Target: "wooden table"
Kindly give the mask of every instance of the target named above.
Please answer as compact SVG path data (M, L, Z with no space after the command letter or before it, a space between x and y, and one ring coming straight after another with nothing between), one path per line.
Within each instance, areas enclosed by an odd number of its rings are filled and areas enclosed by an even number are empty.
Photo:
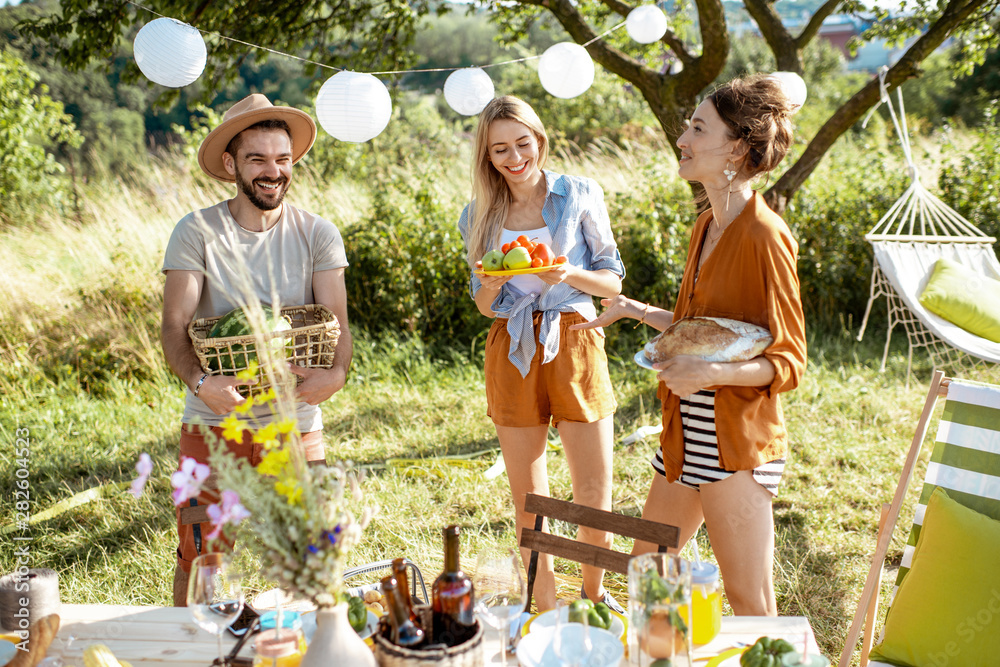
M49 656L60 656L66 664L82 667L82 652L89 643L104 643L121 659L136 665L160 665L164 667L206 667L218 654L216 637L197 627L186 608L101 605L77 605L63 604L60 612L61 628L49 652ZM709 644L695 648L695 666L733 646L738 641L750 643L763 635L786 638L800 649L808 631L811 653L819 652L805 617L724 617L721 634ZM499 664L499 635L494 631L488 631L484 642L487 665ZM228 633L223 636L224 649L227 653L236 642ZM517 665L516 659L508 658L508 665Z

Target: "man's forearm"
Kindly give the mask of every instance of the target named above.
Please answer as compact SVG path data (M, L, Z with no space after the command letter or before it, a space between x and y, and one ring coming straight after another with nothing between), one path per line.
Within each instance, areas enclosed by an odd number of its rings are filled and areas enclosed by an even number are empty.
M204 373L199 362L192 343L188 336L186 327L164 323L162 327L161 342L166 360L171 369L188 387L192 389Z

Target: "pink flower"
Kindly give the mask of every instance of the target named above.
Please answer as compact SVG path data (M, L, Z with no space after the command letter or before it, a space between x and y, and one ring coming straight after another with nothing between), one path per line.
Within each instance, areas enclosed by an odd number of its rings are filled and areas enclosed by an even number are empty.
M240 498L237 492L223 489L220 504L209 505L206 510L214 529L211 533L206 536L207 541L214 540L219 537L223 528L227 523L236 525L250 516L250 512L240 503Z
M171 484L175 490L172 495L175 506L180 506L192 498L196 498L199 494L203 484L210 474L210 469L207 465L198 463L194 458L185 457L182 461L180 469L171 475Z
M136 478L132 481L131 485L127 492L131 494L136 498L140 498L149 477L153 469L153 464L150 456L146 453L141 453L135 468L138 474Z

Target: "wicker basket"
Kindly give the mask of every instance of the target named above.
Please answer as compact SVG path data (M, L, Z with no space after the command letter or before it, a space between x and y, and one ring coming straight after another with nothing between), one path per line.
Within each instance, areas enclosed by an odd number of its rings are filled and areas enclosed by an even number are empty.
M291 350L286 353L286 360L299 366L313 368L329 368L333 365L335 349L340 335L339 324L335 315L327 307L317 304L282 308L280 313L291 321L291 330L263 334L263 339L267 341L278 338L291 341ZM256 339L254 335L213 338L207 337L220 317L195 319L187 329L202 370L210 375L233 375L247 368L251 356L256 357ZM257 395L267 390L271 385L261 367L257 373L258 384L240 388L243 395ZM211 360L217 361L216 366L221 369L225 360L226 370L211 370ZM301 378L292 375L300 383Z
M414 650L401 647L391 643L385 635L389 632L384 618L374 636L374 648L376 659L380 667L484 667L483 637L484 633L481 622L477 619L475 632L472 638L461 644L448 648L424 650ZM419 605L414 607L424 628L432 628L432 611L430 606Z

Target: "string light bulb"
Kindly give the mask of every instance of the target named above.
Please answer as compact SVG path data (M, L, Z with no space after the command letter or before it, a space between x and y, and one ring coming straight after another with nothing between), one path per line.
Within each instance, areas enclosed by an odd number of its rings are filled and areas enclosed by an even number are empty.
M341 71L328 79L321 88L316 99L316 115L324 130L339 140L354 143L363 143L379 135L388 124L392 111L392 103L388 90L382 82L371 74L346 71Z
M549 47L540 58L538 68L538 75L543 88L553 96L566 99L577 97L588 90L594 82L595 70L593 60L585 48L573 42L561 42Z
M643 44L653 43L660 40L666 32L668 27L667 17L661 9L653 3L637 7L629 12L626 18L626 30L632 39Z
M467 116L478 115L494 97L495 89L491 78L483 69L474 67L455 70L447 79L444 85L443 92L446 101L451 108L458 113Z
M207 58L207 49L201 33L195 28L187 24L168 17L163 17L154 20L143 26L135 37L133 48L134 58L139 68L148 79L165 87L178 88L189 85L199 78L205 69Z

